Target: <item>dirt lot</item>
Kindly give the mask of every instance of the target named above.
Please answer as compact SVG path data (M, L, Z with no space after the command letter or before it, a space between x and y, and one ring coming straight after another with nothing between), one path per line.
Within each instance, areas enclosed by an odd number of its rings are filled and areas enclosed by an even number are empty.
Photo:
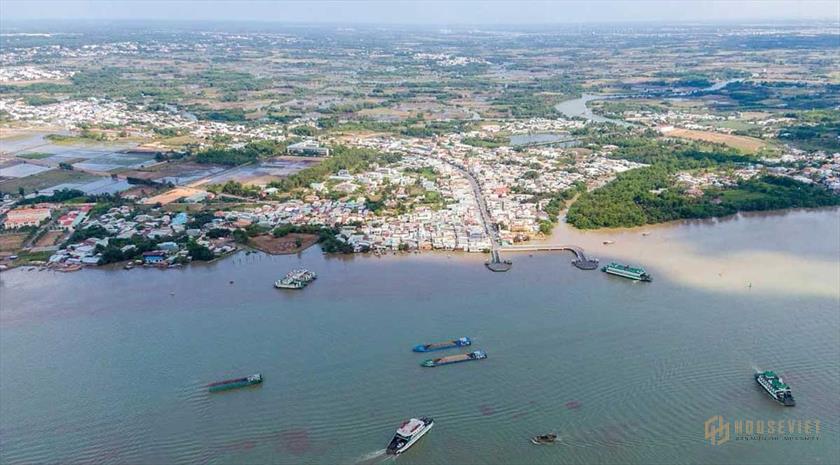
M15 251L19 250L24 241L27 236L27 233L13 233L9 234L0 234L0 251Z
M732 135L721 133L677 128L664 133L665 136L682 138L722 144L741 150L748 153L754 153L767 145L765 141L755 138L743 136Z
M64 235L64 231L48 231L35 243L35 247L47 247L55 245L56 241Z
M292 254L297 253L317 243L318 239L317 235L292 233L280 238L276 238L272 235L268 234L259 235L251 238L251 245L258 250L271 254ZM296 245L296 239L300 239L302 244L299 248Z
M174 202L182 198L196 194L203 191L196 189L183 187L179 187L147 199L142 203L149 205L153 205L157 203L164 205Z

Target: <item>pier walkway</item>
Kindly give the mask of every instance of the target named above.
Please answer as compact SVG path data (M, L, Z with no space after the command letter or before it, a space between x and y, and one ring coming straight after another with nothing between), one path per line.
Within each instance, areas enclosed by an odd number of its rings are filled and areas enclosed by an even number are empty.
M499 248L498 251L503 252L522 252L545 251L571 251L577 257L571 262L577 267L584 270L592 270L597 268L599 264L598 259L587 257L581 247L573 245L536 244L535 244L525 245L504 246Z

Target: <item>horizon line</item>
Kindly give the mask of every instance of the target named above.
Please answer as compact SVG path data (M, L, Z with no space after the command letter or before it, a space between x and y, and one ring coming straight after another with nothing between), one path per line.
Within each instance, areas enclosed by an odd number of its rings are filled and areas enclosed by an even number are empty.
M833 17L796 18L792 19L782 18L746 18L698 19L694 20L680 19L667 20L663 19L634 19L591 21L584 20L580 21L511 22L462 22L458 23L446 22L366 22L257 19L200 19L140 18L115 17L111 18L81 17L46 18L33 18L29 17L11 18L0 18L0 24L22 22L66 23L75 21L96 22L129 22L192 23L243 24L313 25L356 26L441 26L456 27L467 26L471 27L480 26L536 26L571 25L660 24L700 24L704 25L758 23L806 23L816 21L821 22L840 23L840 18Z

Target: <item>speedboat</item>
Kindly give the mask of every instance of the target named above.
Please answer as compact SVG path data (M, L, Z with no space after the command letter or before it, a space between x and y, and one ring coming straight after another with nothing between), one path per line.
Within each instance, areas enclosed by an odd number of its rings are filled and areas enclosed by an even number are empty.
M414 418L404 421L397 430L395 435L389 444L386 450L386 455L398 455L404 452L420 439L423 435L431 429L434 424L433 419L428 417L422 417L418 419Z
M557 433L548 433L543 435L539 435L531 438L531 442L536 445L540 445L551 444L557 441Z

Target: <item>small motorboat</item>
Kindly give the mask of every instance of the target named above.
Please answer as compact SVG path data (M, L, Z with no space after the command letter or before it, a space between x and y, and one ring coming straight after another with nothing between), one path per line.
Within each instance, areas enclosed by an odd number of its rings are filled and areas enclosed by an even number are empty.
M542 445L551 444L557 441L558 437L556 433L548 433L543 435L539 435L531 438L531 442L536 445Z
M603 240L603 245L610 245L615 243L615 241L613 240L605 240L604 242Z

